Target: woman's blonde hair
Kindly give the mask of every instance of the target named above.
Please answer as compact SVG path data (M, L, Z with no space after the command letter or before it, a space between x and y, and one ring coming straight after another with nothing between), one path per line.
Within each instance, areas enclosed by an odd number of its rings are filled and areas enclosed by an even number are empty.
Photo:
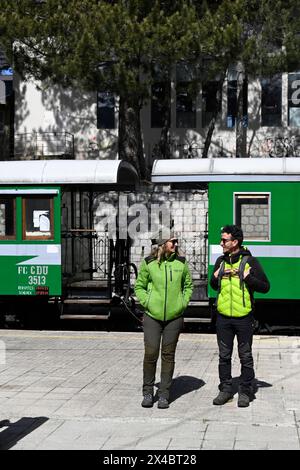
M166 257L166 248L164 243L163 245L155 246L151 251L150 256L157 258L158 263L161 263ZM180 256L184 255L183 254L181 250L180 251L178 247L176 247L176 251L175 252Z

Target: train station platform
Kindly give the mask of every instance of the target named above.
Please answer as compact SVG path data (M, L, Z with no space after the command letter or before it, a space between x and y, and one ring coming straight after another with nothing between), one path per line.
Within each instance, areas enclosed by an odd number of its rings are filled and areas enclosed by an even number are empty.
M143 357L143 332L69 331L50 331L0 330L0 449L25 450L94 450L109 451L112 457L117 450L119 456L127 451L150 450L165 451L177 453L182 450L196 452L202 450L263 450L268 449L299 450L300 404L299 382L300 370L300 336L255 335L253 348L257 379L256 397L247 408L237 408L237 393L232 401L223 406L215 406L211 403L218 391L218 353L215 334L183 333L180 338L176 356L176 365L169 409L157 409L157 402L152 409L141 408L142 361ZM239 361L235 345L233 364L234 381L237 387L239 372Z

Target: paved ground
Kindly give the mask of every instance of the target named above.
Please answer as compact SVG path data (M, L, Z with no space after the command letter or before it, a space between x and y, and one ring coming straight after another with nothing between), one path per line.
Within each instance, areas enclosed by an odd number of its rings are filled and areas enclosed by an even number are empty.
M181 335L176 357L177 361L172 392L172 403L168 410L144 409L140 406L143 346L143 333L111 332L67 332L0 330L0 449L82 449L125 450L149 449L162 450L237 449L300 449L299 427L300 423L300 338L283 336L254 336L254 350L258 387L255 399L247 409L237 408L237 395L232 402L220 407L211 405L218 386L217 367L218 357L215 335L186 333ZM234 377L239 376L239 361L235 348L234 361Z

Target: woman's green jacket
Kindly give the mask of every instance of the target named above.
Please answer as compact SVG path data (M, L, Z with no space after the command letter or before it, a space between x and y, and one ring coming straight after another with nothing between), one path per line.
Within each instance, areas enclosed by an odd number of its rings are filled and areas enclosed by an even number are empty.
M145 309L146 313L157 320L166 321L176 318L183 314L190 300L193 290L193 285L188 265L185 258L173 253L170 257L159 263L156 257L150 256L144 259L141 265L135 285L135 293L140 303Z

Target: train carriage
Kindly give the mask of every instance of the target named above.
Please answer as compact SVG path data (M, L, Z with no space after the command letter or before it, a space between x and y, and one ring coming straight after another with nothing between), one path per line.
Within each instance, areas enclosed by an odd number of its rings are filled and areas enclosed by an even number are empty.
M26 319L38 304L40 320L45 316L49 303L56 303L60 305L59 314L67 316L71 306L84 304L91 310L93 305L109 305L112 298L111 278L116 265L121 262L129 262L129 244L127 240L100 240L94 227L93 212L93 203L97 194L112 190L117 191L133 189L137 180L136 170L128 163L118 160L92 161L49 160L45 161L20 161L0 162L0 301L2 305L0 313L17 313ZM95 248L96 244L104 246L105 267L102 278L93 281L95 269ZM104 318L108 317L109 308L107 312Z
M54 303L60 306L60 318L72 318L72 311L76 310L75 318L80 318L79 312L81 304L87 308L81 318L108 318L110 307L114 299L113 290L118 293L120 298L124 295L124 284L128 296L131 240L113 239L102 240L95 229L93 205L98 193L134 191L138 180L137 172L129 163L118 160L102 161L47 160L43 161L22 161L0 162L0 292L1 312L24 311L26 303L39 305L39 317L44 315L44 306ZM239 224L244 232L244 244L260 261L270 280L271 288L266 295L254 294L260 304L271 305L273 315L275 305L282 317L282 302L285 302L284 317L292 303L294 314L299 302L300 258L299 212L300 202L300 160L296 158L261 159L257 158L241 159L218 158L214 159L155 160L152 171L152 181L158 190L161 185L187 191L201 188L208 197L208 214L203 215L207 229L205 234L196 233L204 244L205 272L198 283L192 303L193 317L202 316L201 306L208 307L214 302L215 292L210 289L208 282L216 259L222 252L220 245L220 228L229 223ZM95 263L96 249L104 247L101 260ZM105 306L105 315L99 314L100 305ZM105 277L98 276L97 269L105 271Z
M157 184L186 185L192 188L196 185L206 185L208 192L208 280L211 275L214 263L217 258L222 252L220 245L220 228L227 224L236 224L241 226L244 232L244 243L254 256L258 257L270 280L271 288L268 294L255 294L256 299L267 301L274 301L278 307L281 301L294 302L300 299L299 283L300 279L300 220L299 216L300 206L300 160L296 158L264 159L255 158L239 159L218 158L207 160L196 159L190 160L159 160L154 163L152 175L152 181ZM208 285L208 298L213 299L216 294Z
M48 186L42 187L32 185L23 187L17 186L0 187L0 296L61 296L61 271L60 206L60 188Z

